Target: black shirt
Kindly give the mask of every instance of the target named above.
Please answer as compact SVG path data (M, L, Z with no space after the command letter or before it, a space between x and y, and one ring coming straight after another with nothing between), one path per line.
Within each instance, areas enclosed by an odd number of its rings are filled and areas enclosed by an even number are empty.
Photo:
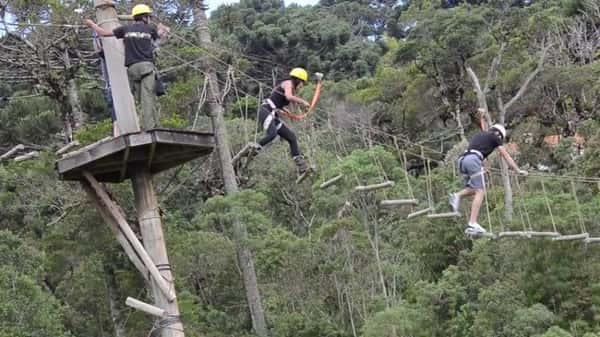
M145 61L154 62L153 53L154 47L152 41L158 39L158 34L155 27L141 22L138 22L133 24L119 27L113 30L113 33L116 38L124 39L125 51L125 66L129 66L136 63Z
M270 98L271 100L278 109L280 109L290 104L289 100L286 97L282 86L280 83L272 92Z
M495 149L503 144L501 137L497 136L495 132L489 131L485 131L477 134L472 138L468 146L468 150L476 150L482 153L485 158L495 150Z

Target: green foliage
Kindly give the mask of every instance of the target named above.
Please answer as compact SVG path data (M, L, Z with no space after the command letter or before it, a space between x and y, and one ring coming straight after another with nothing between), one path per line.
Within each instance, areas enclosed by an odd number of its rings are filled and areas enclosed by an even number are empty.
M566 331L556 326L554 326L549 329L543 334L542 333L541 337L571 337L573 336Z
M110 119L106 119L101 122L92 124L88 124L75 135L76 139L83 145L91 144L104 138L112 134L112 122Z
M174 115L167 116L163 116L161 119L161 127L169 128L174 129L183 129L187 126L187 122L177 114L172 114Z
M58 115L58 106L48 98L42 97L19 99L12 101L5 107L0 106L0 144L28 142L37 143L45 143L47 135L56 133L61 129L60 122Z
M233 222L239 220L243 222L243 226L252 234L259 234L263 232L267 229L270 222L266 213L267 208L267 197L261 193L251 190L245 190L232 195L224 196L217 196L207 200L202 210L193 221L196 227L200 229L211 229L219 232L230 233Z
M24 337L28 336L55 337L66 337L71 336L68 332L64 325L64 316L60 303L56 299L44 292L37 283L26 275L18 272L14 269L3 266L0 272L0 321L4 322L0 328L0 336L7 337L11 336Z

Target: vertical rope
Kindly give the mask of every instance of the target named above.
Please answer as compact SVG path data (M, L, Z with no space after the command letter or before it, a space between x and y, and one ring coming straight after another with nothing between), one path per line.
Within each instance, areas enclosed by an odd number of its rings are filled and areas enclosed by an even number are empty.
M258 136L258 133L261 128L261 126L259 122L259 115L263 99L263 88L262 84L259 84L259 98L256 112L255 125L254 141L256 144Z
M544 182L544 178L542 176L540 179L543 192L545 200L546 205L550 216L552 225L553 226L553 230L555 233L559 233L558 232L556 224L552 211L551 207L547 193Z
M207 95L208 77L205 77L203 87L201 92L199 92L199 100L194 119L192 126L192 130L196 130L196 128L200 112L201 111L203 106L206 101Z
M519 202L518 206L524 210L525 218L527 222L527 226L529 229L529 231L533 231L533 229L529 215L527 208L524 203ZM515 183L517 187L517 190L520 195L524 195L523 194L519 181L519 177L515 175L514 180L515 178ZM525 225L524 223L524 227L525 229Z
M402 155L403 165L404 169L403 170L408 191L411 199L415 199L415 196L412 187L410 183L410 179L408 175L407 165L408 167L407 159L405 151L402 151Z
M433 206L432 185L431 180L431 172L429 159L425 159L423 147L421 147L421 161L425 161L426 179L426 188L427 192L428 204L429 208L433 211L434 207Z
M483 181L484 195L484 199L486 207L487 217L488 221L488 225L490 233L493 233L493 229L492 227L490 210L487 193L487 188L486 183L487 185L487 179L485 179L485 173L483 167L481 169L481 174L480 172Z
M582 233L586 233L587 232L585 226L583 217L579 202L576 193L576 189L574 181L575 180L571 180L571 184L573 197L576 203L576 207L580 224L581 231Z
M488 182L488 190L493 190L493 182L492 173L491 170L489 174L490 178L487 182ZM505 231L506 227L502 217L500 216L498 221L500 222L500 227L501 231ZM502 198L500 195L497 195L494 201L496 205L502 204L503 202L498 200ZM525 228L522 212L520 213L523 223L523 227ZM486 190L486 194L487 196L487 192Z

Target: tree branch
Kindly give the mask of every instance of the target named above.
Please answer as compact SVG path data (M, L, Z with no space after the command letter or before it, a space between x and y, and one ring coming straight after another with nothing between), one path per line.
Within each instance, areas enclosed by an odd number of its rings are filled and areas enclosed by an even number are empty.
M540 55L536 69L528 75L515 96L508 101L504 107L505 110L508 110L524 93L527 89L530 83L537 74L542 70L547 52L551 45L544 42L542 42L542 47Z

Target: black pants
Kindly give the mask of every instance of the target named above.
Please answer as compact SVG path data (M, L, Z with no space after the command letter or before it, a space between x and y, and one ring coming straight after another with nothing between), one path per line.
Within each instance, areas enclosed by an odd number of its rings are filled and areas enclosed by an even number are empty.
M266 130L266 134L261 140L260 138L259 144L263 147L275 139L278 135L289 143L291 155L294 157L300 155L299 145L295 133L279 120L277 116L275 116L268 126ZM263 126L266 119L271 113L272 109L267 105L262 105L259 114L259 122L261 127Z

